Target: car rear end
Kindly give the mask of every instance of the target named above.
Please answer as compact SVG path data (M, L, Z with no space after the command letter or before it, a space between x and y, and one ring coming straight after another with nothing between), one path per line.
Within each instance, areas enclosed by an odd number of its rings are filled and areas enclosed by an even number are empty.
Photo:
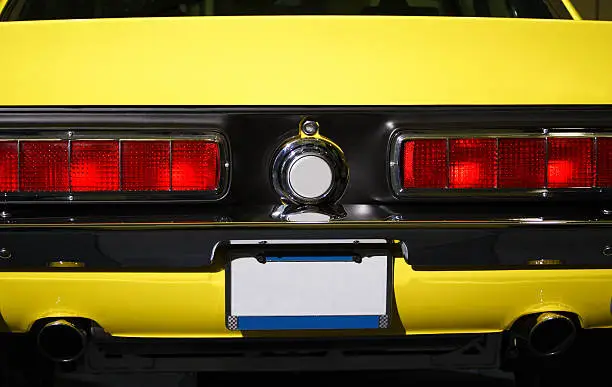
M419 7L421 14L385 13L380 4L363 8L367 16L314 16L303 10L292 16L256 16L203 6L199 11L231 16L151 18L87 17L83 20L11 21L0 24L3 88L0 94L0 190L4 195L0 236L0 314L10 340L31 339L48 358L92 371L189 371L307 369L398 369L426 367L498 367L519 358L543 358L566 351L579 331L612 327L610 203L612 165L610 52L606 49L612 30L608 23L553 20L550 9L517 1L511 9L520 18L430 17L431 7ZM437 13L450 16L453 2L439 2ZM19 4L9 2L2 17L12 18ZM192 3L175 11L188 12Z

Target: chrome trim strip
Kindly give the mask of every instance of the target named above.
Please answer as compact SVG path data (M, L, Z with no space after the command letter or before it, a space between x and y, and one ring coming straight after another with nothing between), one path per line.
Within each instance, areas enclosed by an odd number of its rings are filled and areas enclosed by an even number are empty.
M92 223L0 223L0 229L54 228L63 229L176 229L220 229L229 228L290 229L338 229L338 227L360 229L384 229L421 228L425 229L440 228L500 228L529 226L565 226L612 227L612 220L546 220L535 222L527 220L515 219L513 220L453 220L419 221L421 220L401 221L350 221L313 224L266 222L160 222L149 223L141 222L128 223L124 222Z
M21 189L21 167L20 169L22 155L21 148L21 141L17 139L17 190L15 191L19 192ZM7 193L4 194L5 199L5 201L8 195Z
M67 146L68 146L67 168L68 174L68 187L72 187L72 179L71 175L72 165L72 141L71 139L73 135L73 131L68 131L67 136L69 138ZM74 197L71 192L69 192L67 198L68 201L73 201ZM18 165L18 170L20 170L22 166Z
M169 191L172 192L174 191L173 182L172 177L173 179L173 159L172 154L173 156L174 140L170 138L169 143L168 153L169 163Z

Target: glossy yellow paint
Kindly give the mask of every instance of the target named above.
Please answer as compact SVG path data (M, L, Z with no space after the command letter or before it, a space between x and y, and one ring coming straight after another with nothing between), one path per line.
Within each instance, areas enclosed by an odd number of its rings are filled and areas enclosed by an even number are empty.
M2 48L0 106L39 105L385 105L612 104L612 51L608 48L612 37L612 23L591 21L430 17L388 17L296 16L292 17L204 17L86 20L0 23L0 44Z
M0 316L12 331L27 331L35 320L46 317L85 317L95 320L111 334L119 336L156 337L239 337L240 333L227 331L224 324L225 302L225 272L212 273L0 273ZM406 334L466 333L471 332L496 332L507 328L519 317L525 314L546 311L566 311L578 314L585 328L612 327L610 304L612 293L612 270L563 270L432 272L415 271L400 258L395 261L394 285L397 310Z
M2 12L2 11L6 5L6 4L8 0L0 0L0 12Z

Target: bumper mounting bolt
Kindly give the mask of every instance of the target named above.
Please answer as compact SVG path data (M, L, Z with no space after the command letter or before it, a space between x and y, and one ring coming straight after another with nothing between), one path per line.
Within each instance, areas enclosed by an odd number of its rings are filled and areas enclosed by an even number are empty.
M0 251L0 259L5 260L7 260L11 258L12 256L11 252L5 248L1 248Z
M319 124L314 121L305 121L302 125L302 132L306 135L311 136L316 134L319 130Z

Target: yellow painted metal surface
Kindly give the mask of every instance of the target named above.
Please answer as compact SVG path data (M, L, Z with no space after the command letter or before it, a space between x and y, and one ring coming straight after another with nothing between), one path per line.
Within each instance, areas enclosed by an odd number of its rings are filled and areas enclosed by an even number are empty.
M6 5L6 4L8 0L0 0L0 13L3 10Z
M26 331L36 319L47 317L85 317L95 320L110 333L120 336L164 337L238 337L240 333L227 331L224 324L225 302L225 272L213 273L0 273L0 315L12 331ZM406 334L460 333L469 332L495 332L508 328L514 320L525 314L546 311L564 311L578 313L585 328L612 327L610 304L612 293L612 270L563 270L432 272L415 271L399 257L395 262L394 286L397 310Z
M0 23L0 44L2 48L0 105L337 105L612 104L612 49L612 23L591 21L430 17L270 16L266 17L194 17L147 19L119 19Z

